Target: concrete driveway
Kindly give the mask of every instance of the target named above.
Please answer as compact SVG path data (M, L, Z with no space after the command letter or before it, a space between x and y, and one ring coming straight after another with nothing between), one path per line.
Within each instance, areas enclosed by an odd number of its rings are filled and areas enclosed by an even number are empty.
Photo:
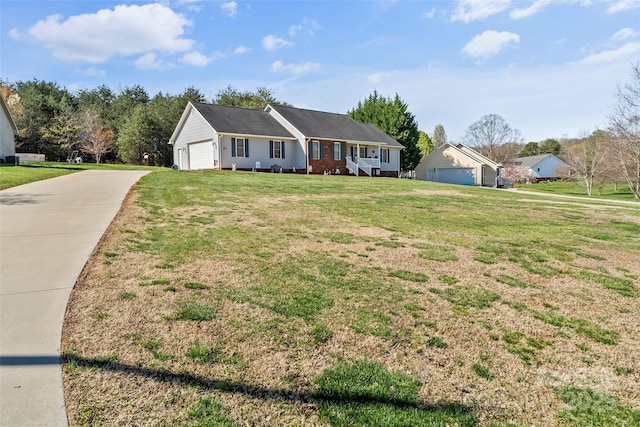
M12 188L0 192L0 426L67 426L60 362L60 351L62 324L69 295L88 258L118 211L128 191L148 171L110 171L88 170Z

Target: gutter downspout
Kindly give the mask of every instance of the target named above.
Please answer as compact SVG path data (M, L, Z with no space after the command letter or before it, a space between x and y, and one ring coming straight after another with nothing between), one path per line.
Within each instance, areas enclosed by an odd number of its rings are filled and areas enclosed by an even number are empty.
M308 139L305 139L304 148L305 157L306 165L306 174L309 175L309 159L308 148L310 140L310 138L306 138Z

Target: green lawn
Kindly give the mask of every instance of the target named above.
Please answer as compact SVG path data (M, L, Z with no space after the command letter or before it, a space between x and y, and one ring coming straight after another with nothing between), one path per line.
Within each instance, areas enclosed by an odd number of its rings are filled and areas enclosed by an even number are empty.
M514 192L405 180L361 177L215 172L168 171L144 176L90 261L70 300L63 332L65 394L71 425L157 425L454 426L526 426L637 425L640 405L637 389L640 343L640 206L526 195Z
M527 191L532 191L551 194L587 197L586 187L577 182L554 181L556 182L544 182L533 184L518 184L517 188ZM594 186L592 197L596 199L627 200L634 200L633 194L626 183L620 183L616 186L613 184L607 184L600 190Z
M106 170L120 170L145 169L158 170L158 168L153 168L120 164L95 164L89 163L77 164L50 162L23 162L18 166L0 165L0 190L32 182L51 178L83 170L91 169Z

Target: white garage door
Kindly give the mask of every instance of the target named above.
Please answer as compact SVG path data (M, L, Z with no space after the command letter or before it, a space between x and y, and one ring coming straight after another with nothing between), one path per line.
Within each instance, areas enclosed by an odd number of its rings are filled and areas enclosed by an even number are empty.
M437 170L437 182L456 184L465 185L475 185L474 176L474 168L443 168Z
M209 142L196 143L188 145L189 151L189 165L191 170L200 169L213 169L214 165L213 152L213 146L212 141L207 141Z

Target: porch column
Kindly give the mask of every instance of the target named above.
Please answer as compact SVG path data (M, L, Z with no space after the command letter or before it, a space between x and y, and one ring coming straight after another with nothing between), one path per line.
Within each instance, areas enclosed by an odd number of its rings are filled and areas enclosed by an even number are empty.
M357 164L356 172L356 176L359 176L359 172L360 154L360 145L361 144L357 143L357 147L356 151L357 159L356 166Z

